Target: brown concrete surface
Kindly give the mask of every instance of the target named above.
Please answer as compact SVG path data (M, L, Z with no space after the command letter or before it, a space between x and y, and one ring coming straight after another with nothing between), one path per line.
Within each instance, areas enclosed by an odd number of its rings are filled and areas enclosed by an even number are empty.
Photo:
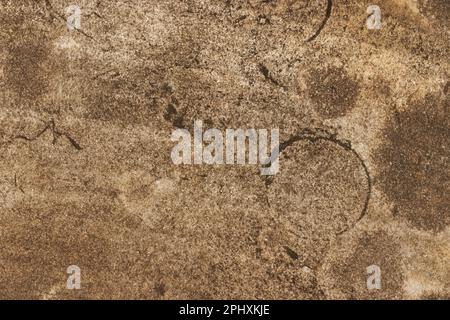
M449 46L450 0L332 0L331 15L318 33L327 11L327 0L75 0L0 0L0 299L450 299L450 153ZM174 165L170 159L172 131L178 127L192 129L194 120L202 120L207 128L279 128L283 150L280 157L280 172L272 177L261 176L256 165ZM81 30L69 31L65 23L65 7L75 3L82 9ZM378 4L382 12L382 30L367 30L367 5ZM377 264L381 269L382 289L368 291L366 267ZM67 267L74 264L81 268L81 290L66 289Z

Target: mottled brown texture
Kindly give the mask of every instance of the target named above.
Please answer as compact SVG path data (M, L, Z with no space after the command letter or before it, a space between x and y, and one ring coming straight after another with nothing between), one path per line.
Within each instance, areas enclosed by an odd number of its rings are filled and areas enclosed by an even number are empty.
M0 0L0 272L0 298L11 299L392 299L449 298L450 288L449 164L449 82L448 1L416 0L375 0L382 10L382 30L367 30L367 2L357 0L334 0L327 18L327 1L261 0L147 0L81 0L73 2L82 9L81 30L67 30L66 0ZM280 171L275 177L262 177L258 165L174 165L169 155L174 146L170 135L175 128L193 129L194 120L202 120L205 129L280 129ZM382 275L382 291L368 291L366 267L379 263ZM78 265L81 270L81 290L66 289L67 266Z

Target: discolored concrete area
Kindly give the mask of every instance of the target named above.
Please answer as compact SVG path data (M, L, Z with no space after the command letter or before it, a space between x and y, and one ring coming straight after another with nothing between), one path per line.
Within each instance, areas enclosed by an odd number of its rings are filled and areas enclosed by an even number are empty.
M450 138L448 110L449 106L448 95L443 98L427 95L424 99L415 103L409 111L395 113L391 123L385 130L386 140L380 148L377 154L380 162L380 180L385 192L395 205L395 214L400 217L404 217L415 227L431 231L442 231L450 224L450 199L447 195L450 191L450 164L449 159L450 151L448 143Z
M66 24L66 1L60 0L0 1L0 266L0 299L448 299L450 290L449 207L449 76L448 9L446 1L420 0L337 1L189 0L114 1L80 0L81 29L69 31ZM174 165L170 156L174 143L171 139L172 130L183 127L192 133L195 120L202 120L205 129L280 129L280 171L273 177L260 176L260 165ZM368 4L379 4L382 14L382 29L369 31L366 26ZM77 264L81 271L81 290L66 289L68 266ZM381 290L367 288L367 266L378 265L381 271Z
M306 264L314 268L320 265L323 254L328 248L328 244L330 240L352 228L356 222L363 218L366 214L371 191L371 180L364 163L348 141L340 141L336 136L325 131L302 130L298 135L294 136L282 144L280 160L284 166L282 171L276 176L267 180L268 198L269 206L273 211L281 233L288 236L286 245L298 251Z

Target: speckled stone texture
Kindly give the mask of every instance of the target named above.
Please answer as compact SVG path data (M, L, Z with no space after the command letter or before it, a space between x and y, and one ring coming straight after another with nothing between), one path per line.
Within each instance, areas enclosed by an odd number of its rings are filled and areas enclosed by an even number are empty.
M450 0L182 0L75 0L0 0L0 299L450 299L450 144L449 45ZM280 172L273 177L261 176L256 165L174 165L169 154L175 144L169 137L176 128L192 129L195 120L202 120L205 128L280 129ZM81 30L68 31L65 8L72 3L81 7ZM381 7L382 29L367 30L367 8L371 3ZM381 269L382 289L368 291L366 267L377 264ZM74 264L81 268L81 290L66 289L67 267Z

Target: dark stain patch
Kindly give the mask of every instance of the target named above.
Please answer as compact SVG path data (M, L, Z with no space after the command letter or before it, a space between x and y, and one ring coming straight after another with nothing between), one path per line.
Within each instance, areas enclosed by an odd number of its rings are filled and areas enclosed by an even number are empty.
M5 89L11 92L21 106L32 104L39 105L43 98L47 97L53 88L55 78L67 71L67 61L64 57L64 53L53 49L53 41L57 34L47 27L47 22L42 9L36 1L25 0L18 4L8 4L0 14L0 45L3 49L2 56ZM38 106L44 109L49 106Z
M176 115L177 113L177 111L173 104L170 103L168 106L164 115L164 119L168 121L170 121L172 117Z
M320 116L327 118L334 118L344 116L353 108L357 99L359 88L358 84L349 76L344 68L330 67L324 70L322 69L316 69L311 72L307 80L309 84L308 94Z
M174 101L175 100L177 99L172 99L172 101L167 107L163 117L167 121L171 122L175 128L184 128L185 126L184 122L184 118L182 114L179 114L175 106Z
M125 72L109 74L98 78L90 83L85 84L84 91L87 104L87 109L84 116L89 119L126 124L149 124L155 116L149 101L145 99L145 92L146 76L145 71L141 72L134 70L125 70Z
M49 54L49 48L40 39L32 42L29 42L12 47L9 50L8 56L5 67L5 81L9 88L22 98L30 100L35 100L47 92L49 85L49 74L48 70Z
M392 119L384 130L383 134L385 141L375 153L379 168L379 181L389 199L398 206L398 216L405 218L416 227L422 229L430 231L440 231L450 224L450 148L449 144L450 138L450 118L445 111L448 106L448 100L442 100L429 94L425 99L415 104L410 111L401 112L395 117L399 120Z
M280 87L285 90L287 89L275 79L273 77L271 73L267 67L263 64L261 62L258 66L259 71L262 73L266 81L267 81L275 85L276 86Z
M401 298L403 281L401 261L400 245L395 241L394 237L383 231L379 231L372 233L367 233L362 235L356 239L357 243L356 246L351 253L342 254L334 260L331 269L331 276L337 284L337 289L348 299L386 299ZM366 268L372 265L379 266L381 273L381 290L374 289L370 290L367 287L367 280L369 276ZM349 250L345 248L342 250Z
M441 23L448 26L450 19L450 2L445 0L421 0L418 4L419 10L429 18L435 19Z
M7 216L8 227L3 230L4 240L10 245L2 247L0 256L5 268L5 274L0 275L0 295L7 299L39 299L56 284L58 284L57 294L66 298L78 297L84 294L79 290L69 290L65 289L67 267L74 264L78 265L82 271L82 288L88 291L94 287L102 290L104 294L108 292L106 272L111 274L108 270L111 249L111 242L87 232L85 224L87 220L82 218L79 212L83 212L83 209L72 204L68 206L54 203L52 208L31 209L29 205L18 206ZM99 223L98 230L102 227ZM18 268L22 272L17 272Z
M166 287L164 283L165 282L159 281L161 282L158 282L154 289L155 293L160 297L164 297L166 291Z

